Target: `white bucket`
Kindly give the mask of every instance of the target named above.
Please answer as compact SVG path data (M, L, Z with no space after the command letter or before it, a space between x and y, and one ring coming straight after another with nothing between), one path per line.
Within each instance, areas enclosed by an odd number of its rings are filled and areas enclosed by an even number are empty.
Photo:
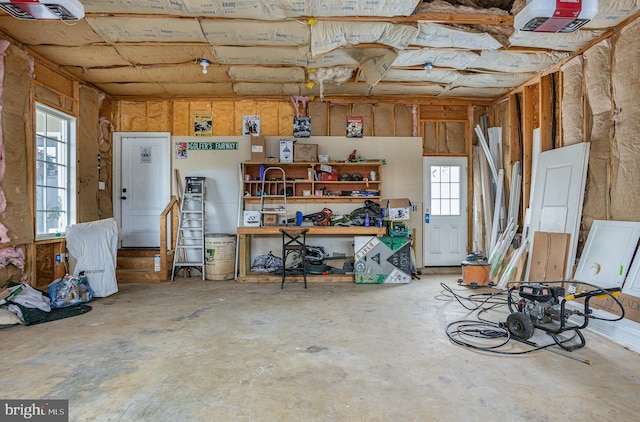
M205 278L208 280L228 280L234 278L235 268L235 262L236 236L233 234L217 233L209 233L205 235Z

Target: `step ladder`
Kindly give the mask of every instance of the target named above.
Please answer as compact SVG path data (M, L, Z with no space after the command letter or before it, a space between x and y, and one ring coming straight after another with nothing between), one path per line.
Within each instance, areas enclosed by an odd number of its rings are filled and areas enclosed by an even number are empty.
M205 177L186 177L186 187L181 201L179 224L174 259L171 276L171 281L173 281L176 273L182 270L189 272L189 277L193 268L200 272L203 280L205 279L204 257L205 223L204 218L205 188Z
M280 215L284 217L285 226L287 223L287 205L286 201L287 193L286 178L284 169L280 167L269 167L264 170L262 177L260 208L261 222L261 226L274 226L279 224Z

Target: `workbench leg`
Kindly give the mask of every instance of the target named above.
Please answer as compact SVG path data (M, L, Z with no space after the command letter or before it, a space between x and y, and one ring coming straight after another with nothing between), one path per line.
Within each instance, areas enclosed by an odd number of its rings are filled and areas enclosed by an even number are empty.
M239 278L246 276L251 267L251 235L243 234L239 234Z

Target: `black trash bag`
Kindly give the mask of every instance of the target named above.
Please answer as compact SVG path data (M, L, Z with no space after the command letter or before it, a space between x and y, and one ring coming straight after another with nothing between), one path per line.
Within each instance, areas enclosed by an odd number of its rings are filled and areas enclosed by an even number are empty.
M365 200L365 206L355 210L350 213L349 217L351 221L352 225L361 226L365 226L366 215L369 215L369 219L371 226L375 225L376 219L380 219L383 217L381 208L379 204L373 201L369 200Z

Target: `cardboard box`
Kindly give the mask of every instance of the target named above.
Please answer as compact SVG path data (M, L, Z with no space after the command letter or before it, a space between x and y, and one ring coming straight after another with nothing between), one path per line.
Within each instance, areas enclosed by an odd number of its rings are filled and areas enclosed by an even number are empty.
M640 322L640 298L621 293L617 298L623 306L625 313L625 318L636 322ZM589 304L590 308L602 310L612 314L620 316L621 312L620 308L616 302L609 296L602 297L595 297L590 299ZM584 292L594 290L594 287L582 284L578 281L573 281L566 283L565 288L568 294ZM584 299L576 299L577 302L584 303ZM581 304L579 308L584 307Z
M247 227L259 227L260 225L260 211L244 211L243 214L244 226Z
M294 151L293 162L317 162L318 158L318 144L301 144L296 142L294 145Z
M381 205L384 210L385 220L409 220L411 211L413 210L413 206L409 198L397 198L393 199L382 199Z
M266 152L265 139L263 135L255 135L251 137L251 162L263 162L266 156Z
M279 163L279 159L275 157L267 157L264 159L264 163L268 164L272 164Z
M293 153L294 155L293 146L293 141L287 140L280 140L279 153L279 158L280 162L293 162Z
M531 262L529 276L529 281L537 281L541 282L548 281L559 281L565 279L565 271L570 239L570 234L566 233L536 232L534 234L533 248L530 258Z

